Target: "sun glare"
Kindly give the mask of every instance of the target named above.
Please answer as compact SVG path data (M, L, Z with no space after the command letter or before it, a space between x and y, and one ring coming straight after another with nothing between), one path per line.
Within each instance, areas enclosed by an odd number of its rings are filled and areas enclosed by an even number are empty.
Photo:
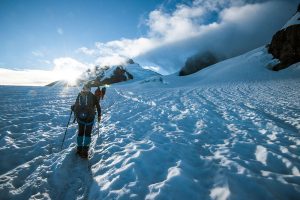
M72 86L76 85L76 82L78 78L79 78L82 73L81 71L77 70L60 70L58 71L54 71L54 76L57 77L58 80L63 80L67 82L69 86L70 85Z
M84 64L72 58L68 57L63 57L54 60L54 64L53 75L56 79L57 80L63 80L65 81L70 85L74 86L76 83L76 81L88 67Z
M79 78L80 74L79 72L73 71L74 72L70 72L65 76L64 80L68 82L68 84L73 85L77 84L76 83L76 80Z

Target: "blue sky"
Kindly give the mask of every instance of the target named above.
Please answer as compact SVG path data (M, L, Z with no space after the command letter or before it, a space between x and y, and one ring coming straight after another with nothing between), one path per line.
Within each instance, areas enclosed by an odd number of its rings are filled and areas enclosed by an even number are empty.
M164 1L160 0L140 1L142 0L90 0L86 1L82 0L64 0L60 1L40 0L0 0L0 24L1 28L0 35L1 46L0 47L0 66L19 68L51 68L51 60L57 57L68 56L75 56L75 50L82 46L92 46L95 41L105 42L122 38L135 38L143 35L146 31L146 27L142 25L143 17L147 16L148 13L164 3ZM168 6L174 6L177 2L169 1Z
M209 51L226 58L232 57L266 44L271 40L273 34L280 29L295 12L298 4L297 0L207 0L25 0L0 0L0 84L39 85L57 79L74 72L78 73L96 65L109 65L118 64L128 58L132 58L144 67L155 70L163 74L168 74L176 72L181 68L188 57L200 52ZM30 77L30 73L35 75Z

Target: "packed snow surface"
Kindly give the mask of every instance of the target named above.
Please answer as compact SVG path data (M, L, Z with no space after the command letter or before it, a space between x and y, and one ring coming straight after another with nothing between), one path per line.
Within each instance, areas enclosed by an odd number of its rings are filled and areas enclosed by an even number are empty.
M67 133L62 151L60 148L70 112L70 107L74 102L80 88L10 87L0 87L0 155L0 199L7 199L192 199L298 199L300 195L300 96L299 88L300 82L299 64L277 73L266 68L274 63L263 47L242 56L219 63L191 76L181 77L173 76L150 78L142 81L118 84L108 88L106 95L101 103L103 114L98 133L98 123L94 127L91 148L91 160L84 160L75 155L76 124L71 123Z

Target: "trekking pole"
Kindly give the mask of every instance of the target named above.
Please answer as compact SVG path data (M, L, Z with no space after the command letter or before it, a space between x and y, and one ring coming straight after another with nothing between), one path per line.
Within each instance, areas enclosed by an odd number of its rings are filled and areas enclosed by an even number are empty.
M71 109L71 111L67 125L64 135L63 140L61 146L61 151L64 143L65 138L68 128L71 118L73 112Z
M74 112L74 116L73 123L75 123L77 118L76 119L76 114Z
M98 120L98 139L99 137L100 129L99 131L100 127L100 122Z

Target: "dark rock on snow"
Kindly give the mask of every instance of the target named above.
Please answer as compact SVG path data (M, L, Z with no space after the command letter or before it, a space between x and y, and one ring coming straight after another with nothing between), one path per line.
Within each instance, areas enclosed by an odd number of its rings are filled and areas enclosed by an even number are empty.
M292 25L288 27L277 32L273 37L270 46L269 44L268 52L272 54L275 58L280 60L280 63L274 66L272 70L277 71L283 69L284 69L295 63L300 62L300 24L295 24L297 25ZM298 12L300 12L300 3L298 7Z
M268 51L276 58L280 60L280 63L273 67L273 70L276 71L286 68L291 65L297 62L300 62L300 25L293 25L285 29L278 31L273 37L270 45Z
M132 75L121 66L117 66L113 72L112 76L108 77L105 78L101 80L97 79L93 81L89 82L89 85L93 87L104 85L109 85L111 84L120 82L125 81L132 79L133 79L133 75Z
M206 67L214 64L218 62L219 61L216 57L215 55L210 52L202 52L190 57L186 60L184 67L179 71L179 76L183 76L187 75L192 74Z

